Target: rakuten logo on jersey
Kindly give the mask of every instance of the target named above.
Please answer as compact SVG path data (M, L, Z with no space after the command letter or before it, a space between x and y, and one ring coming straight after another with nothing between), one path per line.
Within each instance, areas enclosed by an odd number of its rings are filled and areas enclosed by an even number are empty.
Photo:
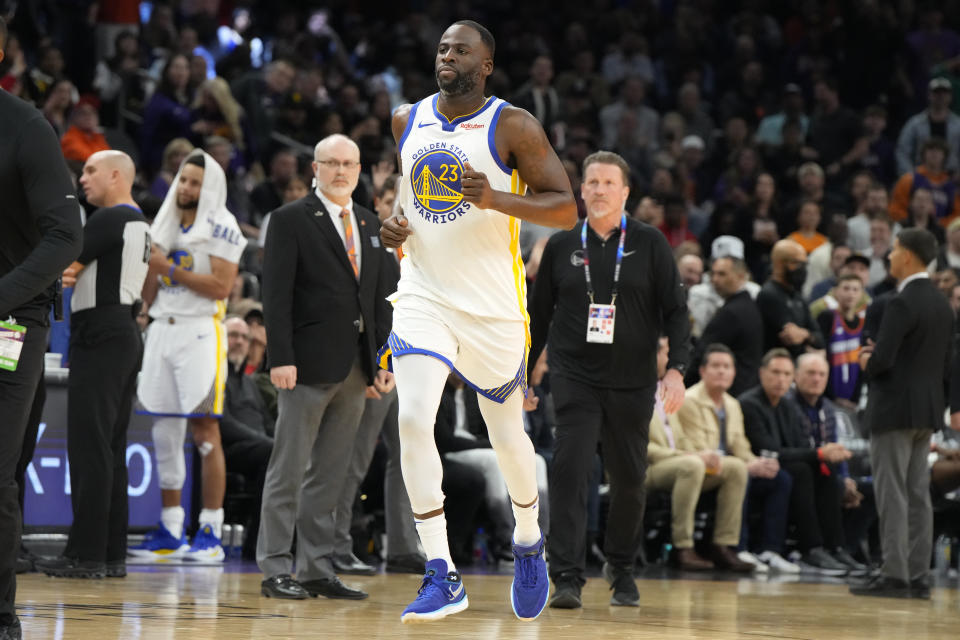
M466 122L459 124L460 128L467 129L480 129L485 128L485 124L479 124Z

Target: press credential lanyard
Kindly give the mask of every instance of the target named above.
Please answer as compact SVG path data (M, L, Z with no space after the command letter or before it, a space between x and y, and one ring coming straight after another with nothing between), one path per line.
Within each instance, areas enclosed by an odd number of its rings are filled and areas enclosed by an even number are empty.
M615 303L618 292L619 277L624 250L626 230L626 214L621 213L620 236L617 249L611 300L610 304L594 304L594 292L589 267L590 263L587 245L587 220L583 224L581 230L581 239L586 285L590 303L588 312L587 333L586 340L591 343L612 344L613 340L616 307Z
M16 371L24 342L26 328L17 324L15 320L11 317L5 322L0 322L0 369L11 371Z

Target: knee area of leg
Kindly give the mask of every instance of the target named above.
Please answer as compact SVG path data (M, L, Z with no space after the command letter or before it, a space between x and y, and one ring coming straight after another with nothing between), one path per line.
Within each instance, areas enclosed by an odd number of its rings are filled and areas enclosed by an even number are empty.
M434 423L423 419L423 414L419 414L415 411L411 411L405 412L401 411L398 415L398 428L402 439L405 443L409 443L415 439L432 439L434 434ZM402 450L409 447L401 447Z
M219 439L215 440L212 439L200 434L194 434L194 444L201 457L204 458L211 454L215 450L219 444Z
M741 479L745 484L748 474L746 464L738 458L731 456L725 456L722 463L724 474L737 479Z
M688 455L680 458L679 470L682 475L689 476L701 476L705 474L706 466L703 459L695 455Z
M791 491L793 484L793 477L789 472L781 468L778 472L774 479L775 482L786 491Z
M157 420L152 427L152 437L154 442L155 452L158 460L172 457L178 455L182 455L182 450L186 425L185 420L171 419L165 419Z

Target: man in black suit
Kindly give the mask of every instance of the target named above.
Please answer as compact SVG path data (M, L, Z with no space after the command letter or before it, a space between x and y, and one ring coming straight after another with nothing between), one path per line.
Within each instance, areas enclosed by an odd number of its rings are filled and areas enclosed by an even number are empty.
M317 186L316 192L273 211L265 251L263 298L272 381L279 390L275 441L265 481L257 560L265 576L261 592L268 597L303 599L309 596L360 599L368 594L346 586L336 577L331 559L334 549L335 508L351 457L368 385L372 385L385 394L393 389L392 374L374 369L377 346L386 342L391 324L391 309L385 298L391 292L386 255L380 244L378 219L373 213L353 203L351 195L359 180L361 152L355 143L343 135L332 135L317 143L313 165ZM297 581L291 577L293 558L291 551L295 528L297 533Z
M694 352L693 365L688 371L685 381L688 387L699 381L699 365L706 347L716 343L723 344L731 349L738 364L734 381L728 392L735 397L758 384L757 373L763 353L760 338L764 332L763 321L756 303L745 288L748 272L746 263L740 257L724 256L713 261L710 274L711 282L718 295L726 301L706 326Z
M868 379L868 403L864 420L871 432L870 447L884 561L881 574L865 585L850 587L853 594L893 597L929 598L928 576L932 546L933 525L927 461L932 433L943 426L945 403L945 379L949 370L954 316L948 302L928 276L926 266L936 257L937 245L935 237L928 230L911 228L899 233L890 256L890 273L898 281L897 294L887 303L875 345L869 344L862 349L860 364Z

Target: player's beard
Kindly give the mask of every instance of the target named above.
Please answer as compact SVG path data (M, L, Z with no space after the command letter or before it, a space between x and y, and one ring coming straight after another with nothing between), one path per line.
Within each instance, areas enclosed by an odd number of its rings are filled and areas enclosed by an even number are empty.
M178 209L188 211L197 209L199 204L199 200L190 200L178 195L176 201Z
M435 74L439 88L445 96L459 96L471 93L477 87L477 82L478 74L465 74L455 70L455 77L449 81L442 80L437 70Z

